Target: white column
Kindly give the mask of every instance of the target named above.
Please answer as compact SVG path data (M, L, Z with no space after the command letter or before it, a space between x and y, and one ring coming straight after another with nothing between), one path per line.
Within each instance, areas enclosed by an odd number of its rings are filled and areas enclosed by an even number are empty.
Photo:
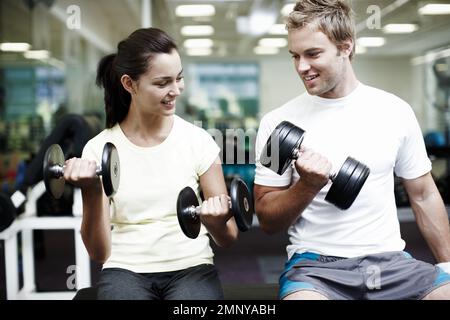
M141 17L142 28L147 28L151 27L152 21L152 11L151 0L142 0Z
M18 265L17 239L17 233L14 233L12 236L4 240L5 242L5 263L6 283L6 287L7 291L6 294L6 298L10 300L14 300L18 299L19 284Z
M34 256L33 233L33 229L24 229L21 231L22 235L22 248L23 270L23 277L24 282L23 289L24 292L35 292L35 269Z

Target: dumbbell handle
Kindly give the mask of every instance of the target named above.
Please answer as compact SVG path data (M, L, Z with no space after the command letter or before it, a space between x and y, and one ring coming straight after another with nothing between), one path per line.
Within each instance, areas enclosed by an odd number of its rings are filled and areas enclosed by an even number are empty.
M64 166L56 165L54 165L49 168L49 171L53 174L55 178L59 178L63 176L64 174L64 169L66 168L65 164ZM103 173L102 172L101 166L97 166L96 169L96 175L99 176Z
M187 209L190 215L194 218L200 215L201 215L201 206L192 206ZM229 209L232 209L231 200L228 201Z
M298 145L298 148L296 148L292 157L293 160L297 160L299 156L300 150ZM335 177L336 179L337 173L335 172L328 174L328 178L333 182L334 182Z

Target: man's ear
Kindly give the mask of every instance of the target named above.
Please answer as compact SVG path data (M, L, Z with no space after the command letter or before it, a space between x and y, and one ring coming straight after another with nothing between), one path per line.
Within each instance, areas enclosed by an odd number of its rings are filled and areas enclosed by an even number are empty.
M137 92L135 90L135 86L134 82L129 75L125 74L120 78L120 80L122 85L126 91L130 93L130 95L131 95Z
M354 43L352 39L346 39L348 40L344 40L338 47L339 51L340 49L341 54L349 58L353 50Z

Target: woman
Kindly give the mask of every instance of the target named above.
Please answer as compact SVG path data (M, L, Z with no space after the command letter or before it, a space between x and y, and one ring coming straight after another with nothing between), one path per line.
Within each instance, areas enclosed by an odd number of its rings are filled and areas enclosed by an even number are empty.
M71 159L66 162L65 179L80 187L83 195L83 217L81 230L84 243L91 258L104 265L98 284L98 299L222 299L223 295L217 272L213 264L213 253L209 243L208 232L219 246L228 246L237 239L237 227L228 206L228 198L220 161L218 156L220 149L206 131L187 122L175 115L176 100L184 88L183 71L176 45L166 33L156 28L135 30L129 37L118 44L118 52L104 57L98 65L97 84L103 87L106 113L106 129L87 143L84 149L82 159ZM196 239L189 239L181 231L176 214L176 202L179 191L188 185L199 193L200 187L206 200L202 203L201 221L204 227ZM110 200L104 195L100 179L95 177L95 164L100 163L102 150L105 142L111 142L116 146L120 159L120 184L117 192Z

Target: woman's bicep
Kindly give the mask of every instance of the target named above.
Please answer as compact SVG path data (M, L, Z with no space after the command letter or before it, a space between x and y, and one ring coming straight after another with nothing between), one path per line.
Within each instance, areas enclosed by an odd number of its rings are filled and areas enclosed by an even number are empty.
M201 175L199 179L201 188L205 199L222 194L227 194L227 191L225 181L223 174L221 161L218 156L205 173Z

